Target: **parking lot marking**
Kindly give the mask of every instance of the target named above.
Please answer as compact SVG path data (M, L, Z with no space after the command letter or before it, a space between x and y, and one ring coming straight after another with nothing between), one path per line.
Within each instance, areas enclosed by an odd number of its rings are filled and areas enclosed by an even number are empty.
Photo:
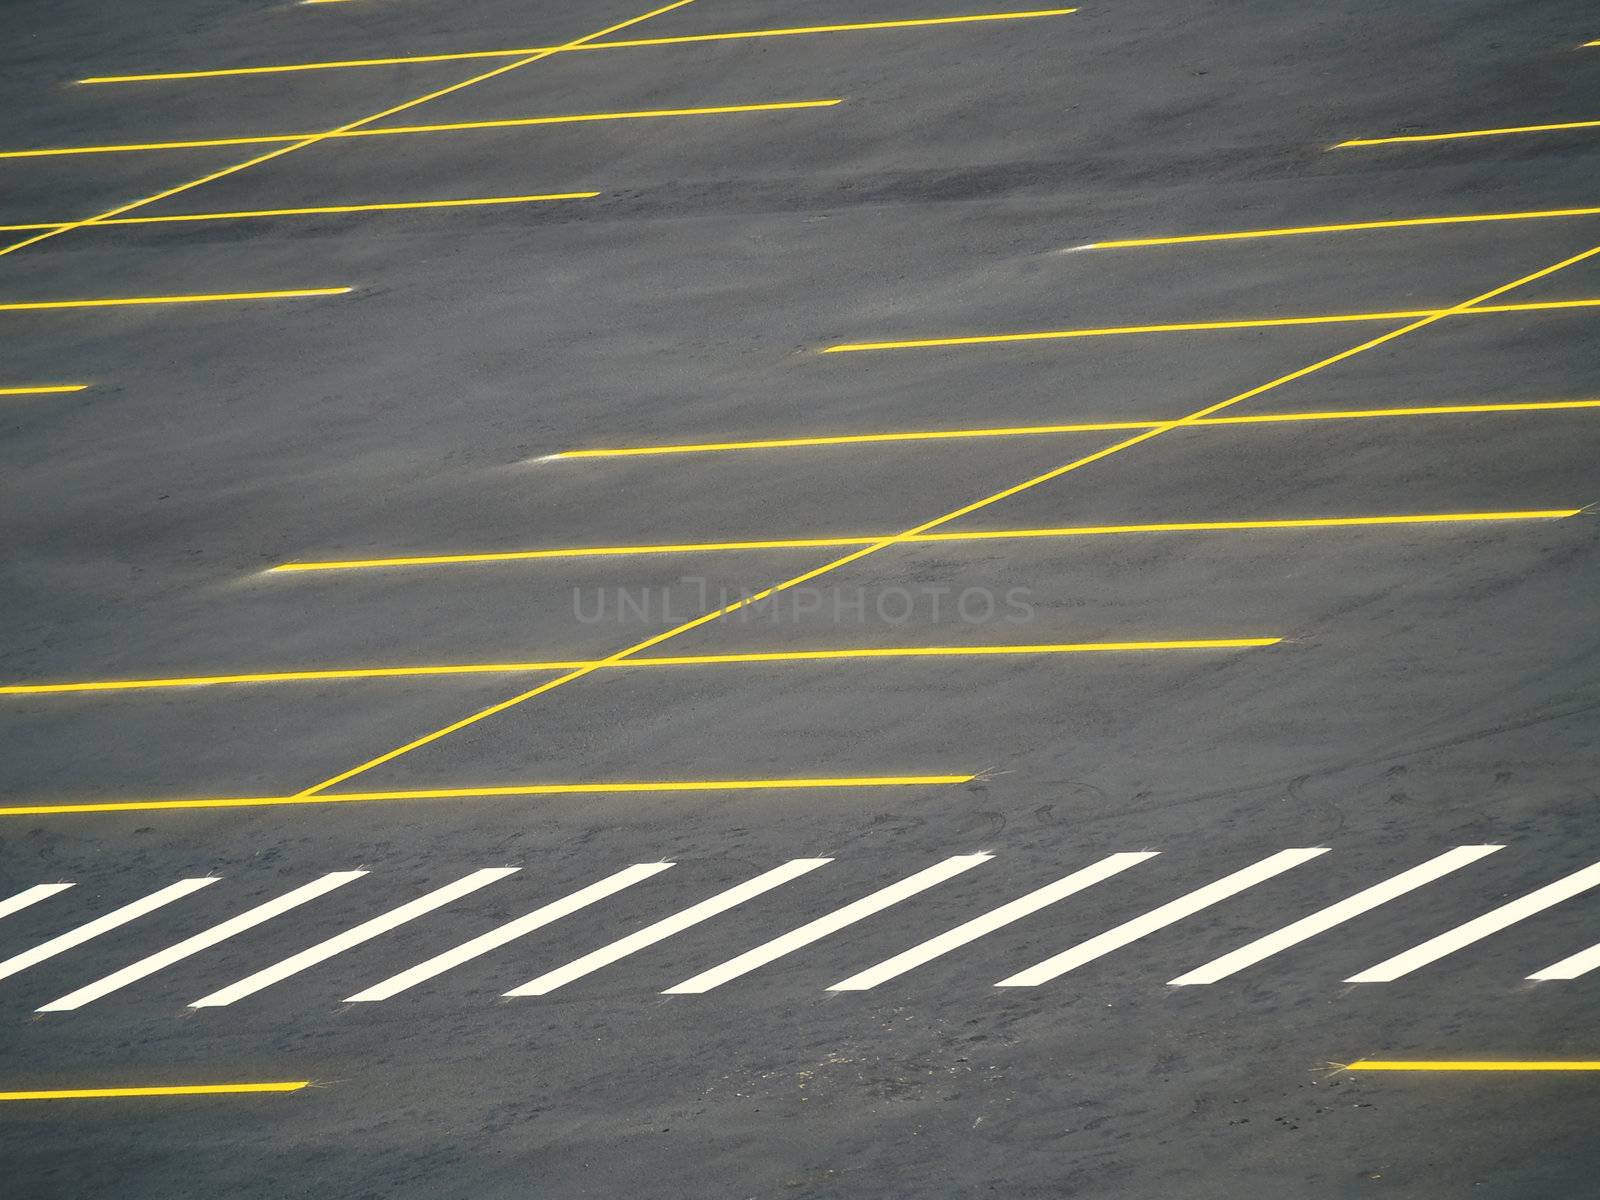
M63 694L182 687L406 677L422 677L571 670L581 668L626 669L675 666L711 666L940 657L969 657L1252 648L1278 644L1281 637L1078 643L905 647L867 647L804 651L781 651L647 657L622 660L581 660L345 669L49 684L0 686L0 695Z
M216 877L182 879L151 894L0 962L0 979L7 978L141 917L218 881Z
M46 1101L80 1099L138 1098L263 1093L285 1093L298 1091L309 1086L309 1081L288 1081L284 1082L255 1082L197 1085L186 1085L0 1092L0 1101Z
M11 896L0 902L0 919L11 915L72 887L72 883L55 883L35 885Z
M669 118L756 113L833 107L844 101L835 98L810 100L514 118L370 128L339 129L321 133L298 133L72 147L61 147L0 151L0 159L25 159L64 156L163 151L234 146L304 143L307 139L328 140L385 137L391 136Z
M1348 983L1390 982L1573 897L1600 885L1600 862L1576 872L1439 935L1348 978Z
M1111 240L1089 243L1075 249L1102 249L1152 247L1225 241L1261 239L1334 233L1479 223L1567 218L1600 215L1600 206L1482 214L1466 214L1273 228L1224 232Z
M826 354L947 347L1133 335L1219 331L1385 321L1402 321L1428 317L1489 315L1600 307L1600 297L1568 300L1494 305L1484 304L1466 308L1450 308L1266 318L1049 330L905 340L837 344L825 347L821 352Z
M1576 121L1426 134L1403 135L1374 138L1353 139L1338 143L1332 149L1364 147L1393 144L1443 141L1472 138L1595 128L1600 128L1600 120L1582 120Z
M830 857L793 860L665 918L504 993L508 997L544 995L720 914L833 861Z
M503 924L347 998L346 1003L382 1001L479 957L672 867L672 861L647 864L635 864L567 896Z
M1536 981L1577 979L1600 966L1600 943L1582 950L1526 977Z
M903 974L1156 856L1157 852L1114 853L1091 865L1013 900L828 987L831 992L868 990Z
M1567 1060L1563 1061L1451 1060L1360 1060L1343 1066L1344 1070L1352 1071L1429 1072L1474 1071L1506 1072L1517 1071L1600 1071L1600 1061Z
M1040 10L725 32L655 38L618 40L554 46L381 57L277 65L88 77L76 82L89 85L212 78L251 75L513 57L538 53L625 49L818 34L912 28L1031 19L1072 14L1077 8L1053 8Z
M420 210L533 203L596 198L602 193L596 191L438 200L296 207L271 209L227 211L107 219L96 222L97 226L127 226L309 215L340 214ZM0 224L0 231L22 231L52 229L71 222L54 221L17 224ZM82 390L69 388L60 390Z
M1219 981L1483 858L1503 848L1499 845L1471 845L1457 847L1334 904L1330 905L1169 981L1170 986L1208 985Z
M281 796L228 797L14 806L0 808L0 817L221 808L242 808L289 805L530 796L785 790L951 785L969 783L977 777L973 774L953 775L914 775L775 779L675 780L509 785L344 793L306 792Z
M0 396L59 394L81 392L90 386L86 384L71 384L69 385L31 385L0 387Z
M701 994L750 972L990 860L993 856L986 852L952 857L831 912L665 990L662 994Z
M349 294L355 290L351 287L320 288L230 293L212 293L77 299L48 301L0 302L0 311L43 311L160 305L192 304L311 298Z
M1120 925L998 982L996 987L1028 987L1041 985L1119 948L1149 935L1327 852L1327 848L1303 848L1284 850Z
M475 871L448 885L439 888L248 976L241 980L191 1003L191 1009L227 1006L446 905L517 872L519 868L491 868Z
M328 873L318 879L175 944L38 1008L38 1013L74 1010L214 946L236 935L292 910L367 874L363 869Z

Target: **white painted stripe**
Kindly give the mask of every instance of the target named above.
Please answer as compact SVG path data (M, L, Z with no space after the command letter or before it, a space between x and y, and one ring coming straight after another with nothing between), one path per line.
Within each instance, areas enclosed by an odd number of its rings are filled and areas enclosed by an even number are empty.
M1170 981L1173 986L1203 985L1213 983L1412 891L1503 848L1498 845L1474 845L1455 848L1326 908L1322 909Z
M0 963L0 979L6 978L96 937L218 881L216 876L180 880L141 899L98 918Z
M1596 863L1497 908L1388 959L1347 979L1349 983L1389 982L1586 891L1600 885L1600 863Z
M0 918L8 916L73 886L71 883L35 885L0 902Z
M1284 850L1146 913L998 982L997 987L1019 987L1038 986L1117 949L1188 917L1206 908L1327 852L1325 847Z
M663 994L698 994L708 991L814 942L991 859L992 855L981 853L952 857L856 901L665 990Z
M859 991L869 989L952 951L1148 859L1156 856L1156 852L1115 853L1093 864L999 907L830 986L827 991Z
M1600 966L1600 943L1561 960L1527 977L1531 980L1565 980L1576 979Z
M479 870L294 955L190 1004L191 1008L226 1006L336 955L374 938L516 872L516 867Z
M344 884L366 875L366 871L356 870L329 874L143 959L37 1009L41 1012L73 1010L111 993L321 896Z
M630 866L576 892L493 929L347 998L347 1002L371 1002L384 1000L482 955L667 869L674 865L671 861Z
M508 996L533 996L546 994L741 904L832 861L827 858L793 860L703 901L538 977L504 994Z

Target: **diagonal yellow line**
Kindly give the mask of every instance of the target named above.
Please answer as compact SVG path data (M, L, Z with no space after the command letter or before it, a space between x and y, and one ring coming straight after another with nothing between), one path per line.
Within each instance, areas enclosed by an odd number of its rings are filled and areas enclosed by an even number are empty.
M100 1099L295 1092L310 1086L308 1081L244 1083L108 1088L68 1089L0 1092L0 1101L41 1101L79 1099Z
M1375 138L1353 139L1336 144L1333 149L1377 146L1391 144L1432 142L1507 135L1600 128L1600 118L1574 121L1415 135L1401 135Z
M1524 1061L1510 1060L1361 1060L1343 1066L1346 1071L1415 1071L1426 1072L1481 1071L1501 1072L1512 1071L1600 1071L1600 1061L1564 1060L1553 1061L1547 1060Z
M1288 227L1209 233L1107 240L1087 244L1076 249L1099 249L1153 247L1210 242L1272 238L1351 232L1498 222L1568 218L1600 215L1600 207L1577 207L1573 208L1478 214L1462 214Z
M547 202L595 198L601 194L597 191L420 201L382 202L341 205L326 205L269 209L224 211L106 219L96 222L101 226L121 226L312 215L422 210ZM19 231L53 229L65 222L35 222L19 224L0 224L0 231Z
M34 311L229 302L308 298L343 295L354 291L349 287L324 288L228 293L212 293L76 299L48 301L0 302L0 312L19 311Z

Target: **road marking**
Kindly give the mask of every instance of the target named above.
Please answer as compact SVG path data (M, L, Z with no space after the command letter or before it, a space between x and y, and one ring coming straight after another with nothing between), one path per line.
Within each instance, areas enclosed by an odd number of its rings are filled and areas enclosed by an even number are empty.
M602 193L596 191L421 201L390 202L211 212L109 219L96 222L96 226L125 226L307 215L345 214L518 204L596 198ZM70 222L57 221L17 224L0 224L0 231L20 231L54 229ZM49 390L83 390L82 386Z
M1169 981L1170 986L1206 985L1216 982L1425 885L1503 848L1499 845L1470 845L1457 847L1282 928Z
M1336 144L1332 149L1375 146L1391 144L1441 141L1494 136L1585 129L1600 127L1600 120L1581 120L1576 121L1415 135L1408 135L1349 140Z
M548 54L573 50L609 50L830 33L921 27L1040 18L1075 13L1076 8L1057 8L1040 10L741 31L540 47L396 56L249 67L117 75L83 78L76 82L88 85L208 78L318 70L343 69L509 57L533 54Z
M375 128L342 129L323 133L298 133L139 143L0 151L0 160L98 154L162 151L233 146L300 143L309 138L344 139L587 123L766 112L832 107L843 102L840 98L799 101L546 116Z
M756 947L665 990L662 994L701 994L759 968L953 877L990 860L993 856L986 852L949 858Z
M0 387L0 395L37 395L71 393L80 392L87 389L89 385L85 384L73 384L69 385L41 385Z
M1531 980L1569 980L1581 977L1600 965L1600 943L1567 957L1527 977Z
M1281 637L1090 643L1033 644L960 647L891 647L650 657L611 662L604 660L570 660L324 670L0 686L0 695L35 695L223 685L476 674L495 674L569 670L586 667L622 669L674 666L741 665L942 657L1041 656L1086 653L1251 648L1279 644Z
M1381 321L1398 321L1429 317L1500 314L1594 307L1600 306L1600 298L1478 306L1468 309L1431 309L1286 317L1066 329L906 340L835 344L822 349L825 354L996 344L1114 336L1287 327Z
M216 877L183 879L142 898L0 962L0 979L7 978L143 916L218 881Z
M1600 207L1577 207L1573 208L1480 214L1467 214L1258 229L1251 230L1110 240L1090 243L1072 249L1078 250L1153 247L1212 242L1312 235L1332 233L1510 221L1568 218L1600 215Z
M36 884L0 902L0 918L4 918L74 886L70 883Z
M959 948L1078 892L1156 856L1157 852L1114 853L1092 865L1018 898L832 985L826 990L835 992L868 990Z
M1345 1065L1343 1069L1350 1071L1422 1071L1426 1072L1479 1071L1501 1072L1514 1071L1600 1071L1600 1061L1516 1061L1494 1060L1475 1061L1465 1060L1421 1060L1411 1061L1389 1060L1362 1060Z
M784 790L949 785L971 782L976 775L927 775L773 779L755 779L537 784L343 793L301 793L283 796L224 797L0 807L0 817L210 808L237 808L288 805L521 796Z
M363 870L330 873L155 954L151 955L37 1009L38 1012L71 1011L133 983L321 896L366 874Z
M350 287L323 288L206 294L186 294L21 302L0 302L0 311L35 311L182 304L307 298L350 294L354 289Z
M498 948L672 867L672 861L648 864L635 864L561 899L545 905L346 998L346 1003L382 1001Z
M439 888L248 976L241 980L191 1003L190 1009L227 1006L337 955L351 949L517 872L519 868L493 868L477 870L450 884Z
M996 987L1028 987L1041 985L1119 948L1153 933L1327 852L1325 847L1284 850L1116 927L998 982Z
M287 1082L241 1083L115 1088L73 1089L0 1092L0 1101L39 1101L81 1099L96 1099L295 1092L309 1086L309 1081L291 1081Z
M720 914L834 860L827 858L793 860L637 931L504 993L508 997L544 995Z
M1385 960L1347 979L1348 983L1389 982L1590 889L1600 885L1600 862L1565 877L1424 942L1413 948Z

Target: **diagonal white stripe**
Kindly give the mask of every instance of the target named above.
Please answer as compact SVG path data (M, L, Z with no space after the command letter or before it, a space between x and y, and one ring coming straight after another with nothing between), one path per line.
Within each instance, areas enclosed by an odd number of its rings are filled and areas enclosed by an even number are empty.
M73 886L71 883L35 885L0 902L0 918L8 916Z
M0 963L0 979L6 978L140 917L182 897L218 881L217 877L182 879L152 894L10 958Z

